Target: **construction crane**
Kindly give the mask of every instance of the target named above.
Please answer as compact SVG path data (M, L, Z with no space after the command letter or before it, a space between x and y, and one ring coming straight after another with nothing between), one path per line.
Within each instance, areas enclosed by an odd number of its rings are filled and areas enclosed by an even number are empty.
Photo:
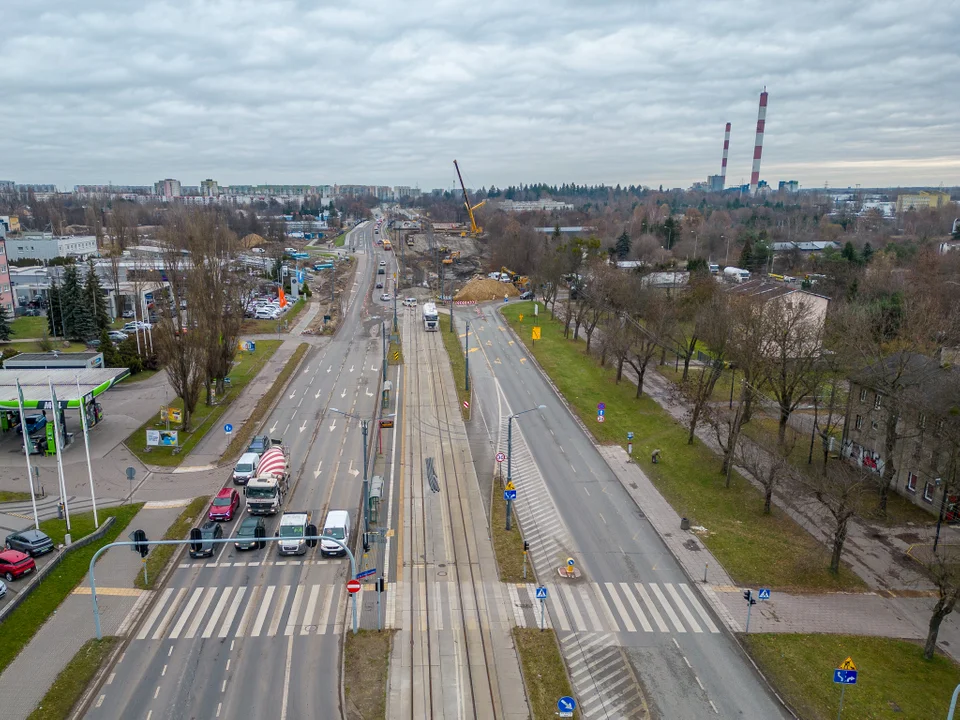
M453 160L463 194L465 208L469 217L471 228L471 234L477 236L482 233L482 229L477 225L474 214L474 211L484 205L486 200L482 201L475 206L471 206L468 196L457 161Z

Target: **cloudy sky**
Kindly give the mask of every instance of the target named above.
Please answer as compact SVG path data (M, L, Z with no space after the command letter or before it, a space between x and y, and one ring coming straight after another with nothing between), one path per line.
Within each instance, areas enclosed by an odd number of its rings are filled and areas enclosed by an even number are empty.
M941 0L793 2L553 0L368 0L361 2L314 0L82 0L2 0L3 41L0 45L0 178L19 182L147 184L168 176L192 185L209 176L224 184L281 183L353 183L450 187L456 181L451 160L458 158L470 187L537 181L684 186L719 172L724 122L733 122L727 184L749 181L759 94L765 85L770 93L761 177L772 183L789 178L810 186L960 184L960 12Z

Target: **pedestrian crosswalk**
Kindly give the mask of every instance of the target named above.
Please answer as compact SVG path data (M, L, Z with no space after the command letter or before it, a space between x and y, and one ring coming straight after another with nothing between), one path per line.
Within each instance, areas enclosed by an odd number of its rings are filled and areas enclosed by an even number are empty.
M191 562L186 562L178 564L178 569L201 568L257 567L264 566L310 566L339 564L345 562L345 558L337 558L335 559L295 560L270 560L254 561L222 562L198 560Z
M136 635L136 640L187 639L200 639L236 637L260 637L338 634L342 631L342 619L337 611L343 588L339 585L300 584L296 585L268 585L213 587L167 588L162 593Z

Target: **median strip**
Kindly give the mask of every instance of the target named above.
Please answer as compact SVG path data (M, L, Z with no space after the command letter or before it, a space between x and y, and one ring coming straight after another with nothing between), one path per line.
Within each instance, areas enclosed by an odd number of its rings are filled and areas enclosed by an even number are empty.
M37 707L28 717L28 720L64 720L70 716L73 708L81 698L90 682L99 670L119 641L119 637L107 636L100 640L94 639L89 640L83 645L60 673Z
M522 628L516 627L512 631L520 658L523 678L527 692L530 707L534 720L548 720L557 717L557 702L559 698L573 695L560 652L555 632L551 629ZM577 709L572 717L579 717L581 713Z
M379 631L368 629L360 629L356 634L349 632L345 634L343 675L344 695L347 705L345 715L349 718L361 718L365 720L378 720L386 717L387 685L392 642L395 631L391 630Z

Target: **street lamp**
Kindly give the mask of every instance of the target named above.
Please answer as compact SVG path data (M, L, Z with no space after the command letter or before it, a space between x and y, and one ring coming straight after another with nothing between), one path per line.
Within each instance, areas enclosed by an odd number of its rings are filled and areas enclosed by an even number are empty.
M359 420L361 427L363 437L362 450L363 474L363 484L362 488L363 502L364 531L369 533L369 491L367 449L367 441L369 420L361 417L332 407L327 409L346 417ZM381 417L394 417L395 413Z
M944 485L942 489L940 506L936 530L935 538L933 546L933 551L935 554L938 546L942 522L944 515L946 497L948 488ZM940 488L943 483L941 478L937 477L935 480L935 486Z
M508 468L507 479L509 484L512 480L512 424L513 420L523 414L538 410L542 410L547 407L541 404L539 406L518 412L511 415L508 419L508 451L507 456ZM512 501L507 499L506 520L506 530L510 532L512 525Z

